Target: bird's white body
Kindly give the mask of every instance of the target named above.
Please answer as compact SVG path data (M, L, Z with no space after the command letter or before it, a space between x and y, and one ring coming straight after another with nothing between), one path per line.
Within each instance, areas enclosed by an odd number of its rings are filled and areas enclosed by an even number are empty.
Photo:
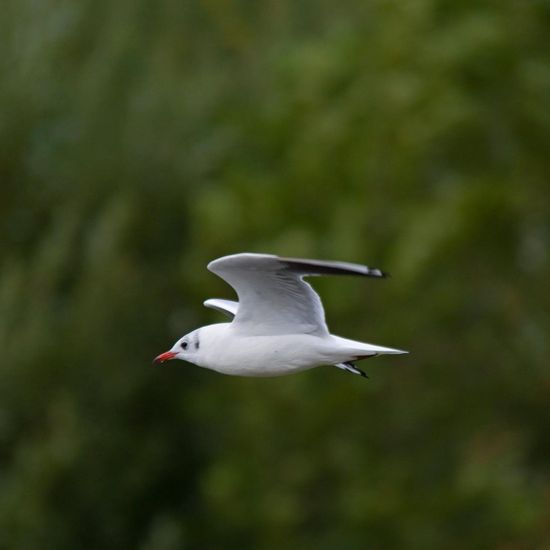
M356 360L361 357L375 355L382 352L389 353L399 353L399 351L354 341L328 334L321 336L307 334L239 335L231 323L220 323L200 328L189 335L191 343L186 359L195 364L224 374L261 377L278 376L297 372L323 365L331 365ZM194 348L195 342L199 342L199 348ZM176 342L175 351L179 351Z
M217 299L206 300L205 305L220 311L235 319L230 323L221 323L202 327L179 339L169 351L157 357L156 362L172 359L181 359L224 374L261 377L284 375L324 365L333 365L356 374L366 375L351 362L380 354L400 354L404 351L346 339L330 334L324 319L324 313L320 299L303 277L308 275L337 274L360 275L380 278L386 275L379 270L349 263L285 258L270 255L245 253L221 258L210 263L207 267L234 287L239 297L239 302Z

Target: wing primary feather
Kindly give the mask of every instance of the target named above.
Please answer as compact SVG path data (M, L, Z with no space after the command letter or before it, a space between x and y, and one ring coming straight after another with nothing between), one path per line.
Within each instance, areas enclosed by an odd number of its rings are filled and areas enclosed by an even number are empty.
M291 271L307 275L354 275L378 278L385 278L390 277L390 274L377 268L370 268L366 266L344 262L329 262L310 260L303 260L291 258L279 257L279 260Z

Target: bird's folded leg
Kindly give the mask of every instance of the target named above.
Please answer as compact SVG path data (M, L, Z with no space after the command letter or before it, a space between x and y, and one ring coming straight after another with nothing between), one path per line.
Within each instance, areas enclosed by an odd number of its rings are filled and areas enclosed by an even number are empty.
M334 365L336 367L351 373L359 375L365 378L369 378L369 376L363 371L355 366L355 364L350 361L346 361L348 362L339 363Z

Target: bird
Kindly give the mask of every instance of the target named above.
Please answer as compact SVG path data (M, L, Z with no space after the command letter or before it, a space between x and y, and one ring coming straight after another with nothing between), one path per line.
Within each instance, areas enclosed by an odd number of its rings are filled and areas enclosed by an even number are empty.
M356 361L384 354L405 354L407 351L351 340L331 334L326 324L324 311L320 297L304 277L325 275L351 275L382 279L389 276L382 270L348 262L312 260L257 253L238 253L216 259L207 264L208 269L233 287L238 297L238 301L216 298L207 299L203 304L228 316L232 322L211 324L194 330L177 340L171 349L157 356L152 362L156 364L175 359L182 360L227 375L258 377L280 376L328 365L365 377L366 373L355 365Z

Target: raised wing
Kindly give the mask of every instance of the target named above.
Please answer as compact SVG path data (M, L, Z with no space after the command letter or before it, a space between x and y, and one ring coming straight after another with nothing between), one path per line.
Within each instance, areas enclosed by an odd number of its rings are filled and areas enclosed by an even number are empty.
M232 319L235 317L239 305L238 302L229 300L221 299L207 299L203 304L207 307L214 309L225 314Z
M377 269L371 269L365 266L343 262L330 262L280 257L274 255L243 253L217 259L208 264L208 269L222 278L234 288L239 298L238 308L233 323L234 328L252 335L285 334L289 333L328 334L328 329L325 322L324 311L319 297L307 282L303 280L303 276L328 274L341 275L357 275L373 277L386 277L385 273Z

